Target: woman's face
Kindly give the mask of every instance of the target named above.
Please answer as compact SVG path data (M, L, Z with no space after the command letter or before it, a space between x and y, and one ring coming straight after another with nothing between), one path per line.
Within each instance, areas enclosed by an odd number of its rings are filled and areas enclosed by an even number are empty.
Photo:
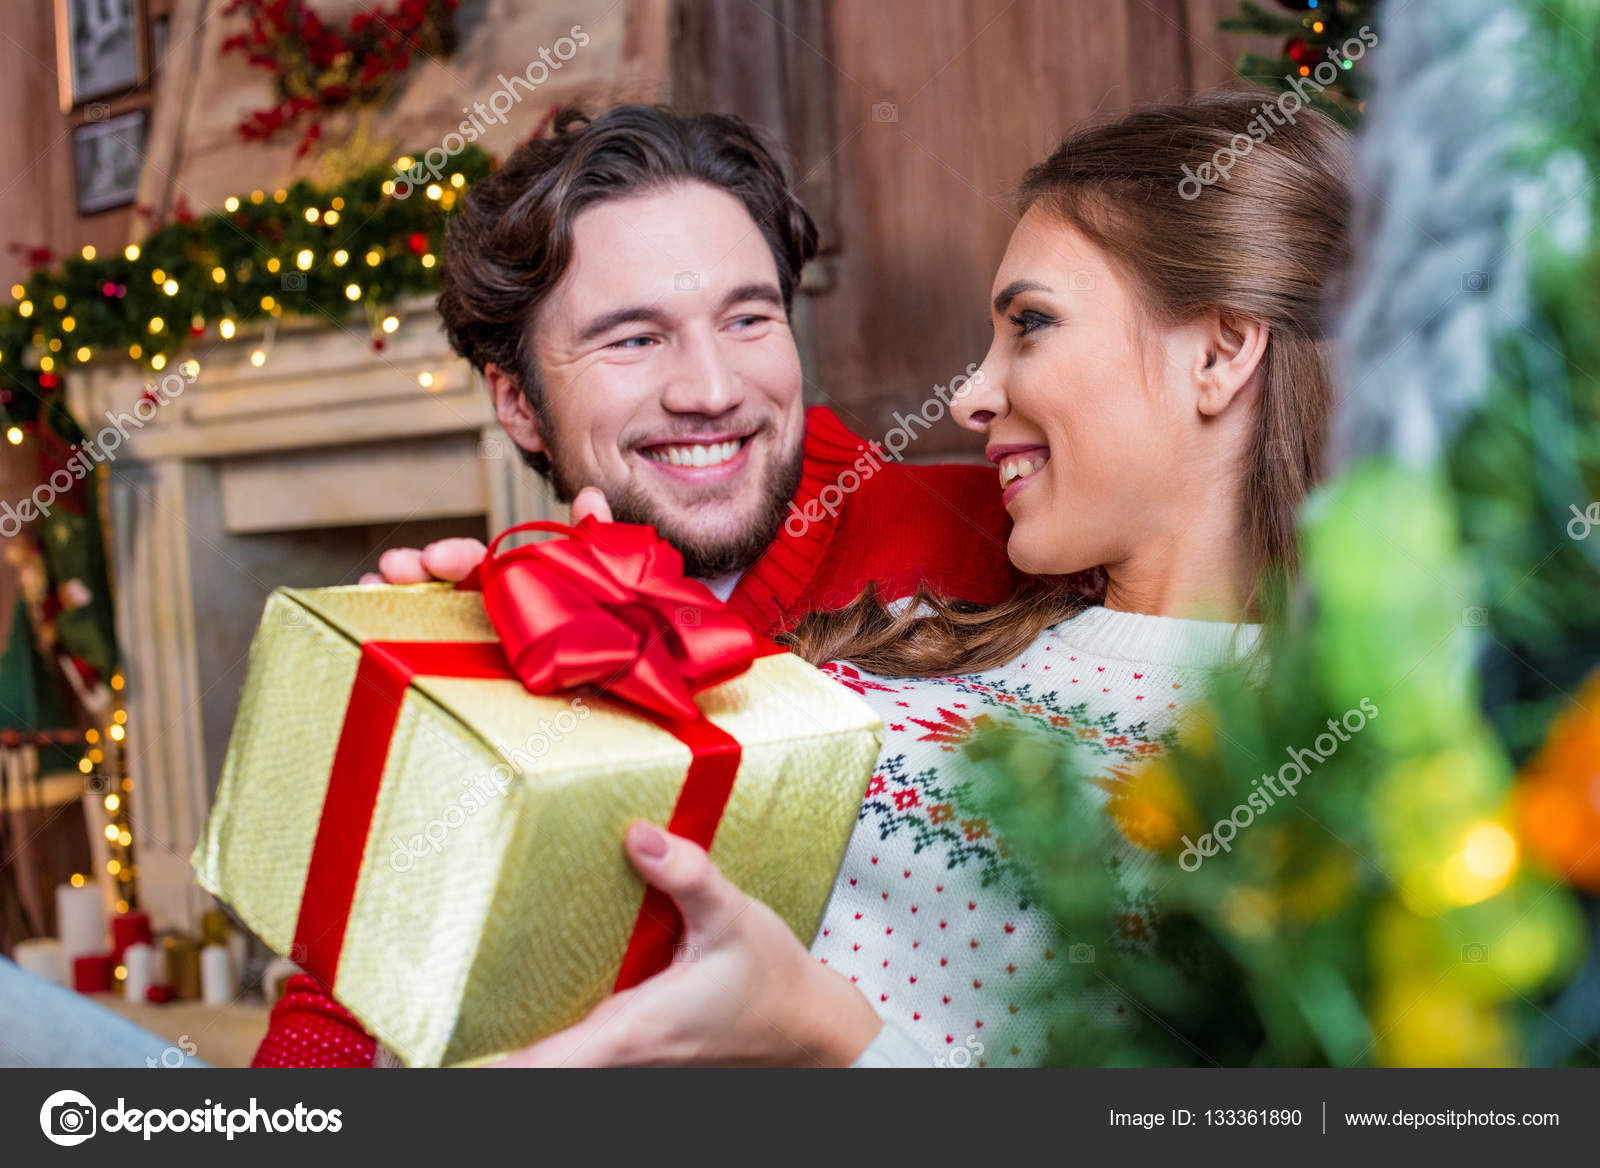
M1110 571L1181 537L1200 505L1213 509L1230 497L1235 474L1202 432L1209 420L1197 403L1208 365L1204 324L1169 328L1138 321L1133 291L1103 253L1065 222L1035 207L1026 212L1011 239L993 284L993 341L981 367L983 374L956 403L957 421L987 435L986 457L997 466L1005 504L1015 524L1008 548L1011 560L1026 573L1059 574L1105 565Z

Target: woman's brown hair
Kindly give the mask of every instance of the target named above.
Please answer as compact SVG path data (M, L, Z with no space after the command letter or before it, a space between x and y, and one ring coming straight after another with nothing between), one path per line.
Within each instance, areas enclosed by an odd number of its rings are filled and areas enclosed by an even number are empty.
M1324 329L1334 290L1348 260L1350 137L1331 120L1304 107L1288 115L1280 94L1251 88L1208 93L1177 104L1142 109L1108 124L1078 130L1022 178L1019 210L1039 205L1097 246L1129 281L1144 317L1156 325L1175 326L1213 310L1268 325L1256 428L1242 469L1245 547L1257 582L1248 604L1255 615L1268 616L1296 564L1295 515L1317 477L1332 398L1332 377ZM814 662L839 658L890 676L928 676L990 669L1017 657L1037 635L1095 599L1081 589L1038 585L995 607L975 608L920 592L910 604L891 612L870 589L845 609L805 616L785 639L798 654Z

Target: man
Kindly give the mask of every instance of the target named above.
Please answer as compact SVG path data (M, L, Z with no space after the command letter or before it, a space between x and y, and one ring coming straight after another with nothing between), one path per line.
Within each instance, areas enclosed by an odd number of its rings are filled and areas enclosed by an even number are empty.
M802 267L816 251L816 227L790 191L782 169L743 122L721 114L687 117L654 107L622 106L592 121L570 112L557 117L553 138L529 141L468 193L449 230L439 308L453 346L482 372L504 430L574 512L653 526L684 555L685 567L765 634L775 633L809 611L846 605L872 583L889 598L908 596L924 583L942 595L988 604L1009 597L1014 577L1004 551L1009 525L992 468L900 466L894 459L905 444L868 445L823 408L803 409L801 368L788 318ZM315 981L292 978L255 1060L256 1066L372 1065L378 1046ZM394 583L463 578L485 553L477 540L446 540L422 550L393 548L381 559L382 579ZM901 422L907 442L924 416ZM944 411L959 387L936 391Z
M966 376L936 389L927 409L904 420L887 451L852 434L825 408L802 409L802 373L788 318L802 268L815 252L816 227L789 189L782 169L743 122L721 114L686 117L652 107L622 106L591 122L572 111L556 119L554 137L530 141L470 190L450 227L439 308L453 346L482 372L504 430L565 503L596 487L616 520L651 524L683 553L689 574L704 579L757 629L770 635L811 610L844 606L872 582L888 597L909 595L922 582L944 595L989 604L1008 597L1015 581L1004 552L1009 523L991 470L979 467L906 467L894 461L931 415L941 417ZM383 578L395 583L462 576L483 554L477 540L450 540L423 550L392 549L382 561ZM601 506L598 496L585 495L578 514Z

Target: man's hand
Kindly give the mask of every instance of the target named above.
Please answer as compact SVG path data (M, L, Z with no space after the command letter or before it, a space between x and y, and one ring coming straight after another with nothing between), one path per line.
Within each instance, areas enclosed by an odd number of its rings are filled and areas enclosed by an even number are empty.
M451 538L432 543L421 549L405 547L387 549L379 558L379 572L363 574L360 584L413 584L431 581L457 582L468 576L486 555L486 544L473 538ZM612 521L611 511L603 494L598 488L586 487L579 492L572 504L569 522L574 526L587 516L603 522Z
M645 982L605 1000L582 1021L515 1054L496 1066L742 1065L847 1066L873 1041L882 1024L869 1003L849 980L815 960L771 909L741 892L723 876L702 848L642 820L629 828L625 840L628 856L642 877L671 897L685 921L679 959Z
M405 547L387 549L379 558L379 572L363 574L361 584L413 584L436 580L456 582L465 578L484 557L487 548L483 542L470 538L452 538L434 542L421 549Z

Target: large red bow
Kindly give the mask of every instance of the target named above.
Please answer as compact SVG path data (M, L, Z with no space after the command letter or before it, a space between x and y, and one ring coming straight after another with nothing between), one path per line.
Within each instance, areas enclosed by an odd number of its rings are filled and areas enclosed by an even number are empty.
M681 554L646 525L603 523L587 517L576 526L533 521L509 528L494 539L477 571L462 587L481 587L486 609L514 672L530 692L547 694L588 685L629 703L671 717L693 719L699 714L691 695L744 672L757 654L755 635L747 624L699 582L684 577ZM497 554L496 549L504 537L523 530L566 534L569 539L544 541Z

